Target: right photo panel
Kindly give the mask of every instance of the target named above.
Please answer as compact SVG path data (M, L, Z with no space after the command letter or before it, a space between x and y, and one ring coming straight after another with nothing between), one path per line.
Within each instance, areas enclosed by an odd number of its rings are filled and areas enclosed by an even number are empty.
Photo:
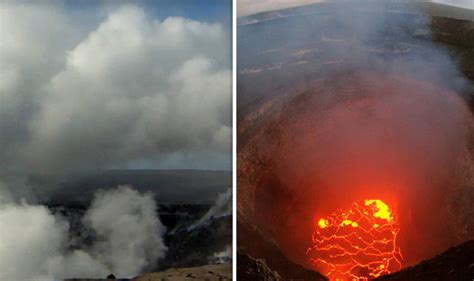
M474 101L474 1L263 1L237 0L237 280L326 280L333 281L372 280L409 281L413 280L474 281Z

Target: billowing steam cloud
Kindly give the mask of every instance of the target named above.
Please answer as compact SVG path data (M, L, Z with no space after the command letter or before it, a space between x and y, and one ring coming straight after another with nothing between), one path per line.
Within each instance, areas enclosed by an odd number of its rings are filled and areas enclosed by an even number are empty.
M99 191L87 212L84 218L85 226L91 228L99 236L99 241L92 246L92 250L93 256L98 257L105 264L120 276L127 276L137 273L162 257L166 249L162 240L162 236L165 230L158 218L156 212L156 205L152 195L148 194L142 195L128 187L122 186L115 190L105 191Z
M65 8L48 1L19 3L12 1L3 1L0 5L0 33L2 37L0 45L0 148L3 169L31 172L55 172L64 170L91 169L105 167L126 167L130 164L157 163L159 159L162 166L180 167L221 168L230 166L231 102L230 43L226 29L219 23L206 23L176 17L159 20L147 14L143 8L131 5L118 5L86 24L76 20Z
M97 192L95 198L83 219L85 225L91 229L98 237L92 245L79 250L68 250L67 246L70 238L68 234L69 225L63 218L53 215L46 207L31 205L24 203L16 204L12 203L0 205L0 269L0 280L48 281L71 277L103 277L112 272L120 276L132 276L151 266L155 266L158 259L163 256L166 250L161 237L164 232L164 228L161 224L156 214L156 206L151 194L140 194L129 187L120 187L113 190Z
M452 245L474 237L474 222L468 215L473 206L472 195L472 145L473 123L472 115L462 95L469 87L456 65L444 49L432 43L428 21L419 10L390 1L347 1L334 3L324 16L304 16L278 24L275 29L268 23L263 37L261 29L245 29L245 33L254 38L284 38L281 45L268 46L275 52L281 52L281 57L275 56L278 64L296 53L304 63L299 69L281 63L278 69L260 66L260 78L266 75L282 84L280 88L268 90L268 102L251 112L248 118L242 118L241 128L251 131L242 133L239 157L238 209L240 222L257 226L264 235L274 240L287 257L301 264L311 267L305 252L310 242L315 219L347 207L358 200L377 198L387 201L399 214L401 228L399 238L406 265L431 257ZM255 40L249 47L249 53L257 49L263 54L267 49L254 47L266 43ZM456 193L464 194L462 204L452 203ZM452 223L457 220L462 221L462 227ZM242 89L258 86L243 84Z

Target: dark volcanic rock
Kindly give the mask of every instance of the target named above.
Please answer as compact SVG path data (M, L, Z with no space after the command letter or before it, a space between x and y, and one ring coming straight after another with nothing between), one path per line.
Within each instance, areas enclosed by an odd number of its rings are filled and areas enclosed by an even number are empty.
M458 64L461 71L471 82L474 81L474 22L470 21L439 17L433 17L431 21L431 25L433 33L433 40L436 42L442 43L450 53L452 57ZM472 100L472 95L474 95L474 89L466 89L466 94L470 95L471 97L470 103L471 109L474 109L474 104Z
M276 246L271 242L263 238L258 232L238 223L238 234L237 236L240 254L237 258L238 273L242 270L247 270L246 266L250 265L246 260L245 255L249 255L253 259L259 259L264 260L269 269L276 272L282 278L274 280L299 280L322 281L329 280L318 272L311 270L305 268L288 260ZM239 257L243 257L242 261ZM245 280L252 280L250 279L242 279Z
M449 280L462 281L470 281L474 280L474 240L472 240L452 248L430 260L424 261L414 266L405 269L399 272L374 279L378 281L419 281L423 280L438 281L445 281Z
M280 275L276 272L271 270L263 259L255 259L244 253L239 251L237 255L237 265L238 279L244 281L277 281L281 280Z
M247 281L278 281L283 280L292 281L296 280L321 281L328 280L319 273L311 270L306 269L290 262L291 261L286 261L288 268L281 267L277 269L284 275L280 276L279 272L274 270L268 266L265 259L256 259L241 251L239 251L237 255L237 264L238 280Z
M164 270L168 268L183 267L191 267L202 266L214 262L210 260L215 253L225 250L226 246L231 245L232 237L232 216L224 216L226 217L214 218L206 224L192 229L184 227L166 235L166 243L169 247L165 259L160 261L157 270Z

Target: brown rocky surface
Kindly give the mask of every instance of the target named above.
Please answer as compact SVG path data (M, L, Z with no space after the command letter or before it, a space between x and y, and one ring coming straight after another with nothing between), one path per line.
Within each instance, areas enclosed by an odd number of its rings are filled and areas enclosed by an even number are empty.
M218 281L232 280L232 264L217 264L215 265L207 265L198 267L182 268L172 268L161 272L155 273L147 273L132 279L134 281L167 281L190 280Z

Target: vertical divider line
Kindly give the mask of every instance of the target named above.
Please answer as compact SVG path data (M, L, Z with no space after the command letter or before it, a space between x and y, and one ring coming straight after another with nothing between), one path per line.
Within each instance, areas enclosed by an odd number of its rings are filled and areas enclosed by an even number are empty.
M237 16L237 0L232 0L232 139L232 178L233 198L232 196L233 204L233 211L232 215L233 223L233 233L232 237L233 241L232 252L232 272L233 280L237 280L237 83L237 54L236 46Z

